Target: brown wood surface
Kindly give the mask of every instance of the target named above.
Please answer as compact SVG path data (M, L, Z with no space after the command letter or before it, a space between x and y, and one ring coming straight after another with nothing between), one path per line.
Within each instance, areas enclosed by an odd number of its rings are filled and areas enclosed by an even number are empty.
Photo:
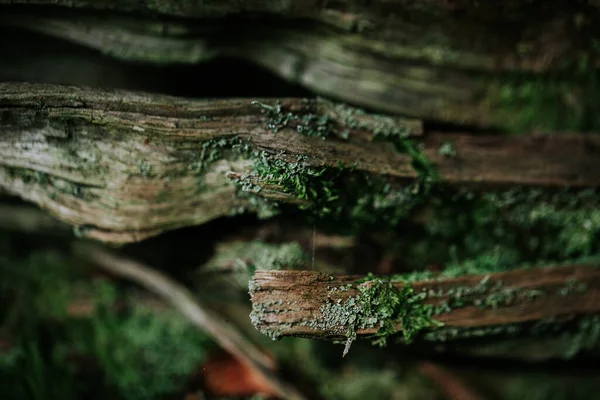
M439 305L444 301L452 301L451 290L478 287L485 278L490 289L462 297L463 305L434 316L435 320L442 322L445 327L466 328L479 328L535 321L551 317L595 313L600 312L600 269L589 266L566 266L518 270L482 275L464 276L450 279L419 281L411 284L415 293L427 292L426 304ZM340 333L345 327L317 328L306 321L323 319L321 307L329 302L343 301L360 293L356 283L360 277L352 276L332 276L310 271L263 271L257 270L250 285L255 326L264 333L280 336L297 336L317 338L340 338ZM502 302L495 307L482 307L476 304L491 295L514 293L510 301ZM368 336L377 332L377 328L357 329L357 336ZM330 293L332 288L350 284L355 284L350 290ZM566 290L568 282L581 285L578 290ZM393 286L402 287L403 283L397 282ZM399 323L396 328L402 329Z
M331 136L325 140L299 134L292 123L275 133L266 126L270 117L259 107L250 104L254 100L275 105L275 99L243 99L195 100L120 91L102 91L64 86L2 83L0 87L0 189L41 206L60 220L84 228L90 237L116 243L136 241L179 227L201 224L218 217L232 214L248 204L231 178L242 176L254 177L254 156L225 155L209 164L202 157L205 141L238 138L253 152L264 152L274 159L295 162L307 167L354 166L355 173L364 173L391 181L417 178L409 155L398 153L390 142L373 140L381 126L407 132L425 145L424 153L433 161L443 181L452 184L562 186L580 187L597 186L600 182L600 138L594 135L509 136L431 133L424 135L419 121L358 112L359 124L350 124L338 105L321 100L281 99L282 111L330 117ZM266 187L257 196L296 204L299 199L277 187ZM440 156L440 145L450 142L456 151L456 157ZM342 131L348 131L348 140L340 137ZM199 180L205 183L199 190Z

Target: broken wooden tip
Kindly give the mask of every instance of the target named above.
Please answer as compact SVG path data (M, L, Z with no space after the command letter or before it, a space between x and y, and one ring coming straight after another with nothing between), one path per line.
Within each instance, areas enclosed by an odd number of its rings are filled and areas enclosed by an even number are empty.
M597 265L573 265L568 266L522 269L504 272L447 278L439 277L408 283L401 279L349 276L333 276L311 271L256 271L250 285L252 308L251 319L256 328L275 339L286 336L352 341L357 337L365 336L383 340L391 334L401 333L407 343L422 331L434 331L442 327L467 330L473 328L494 328L564 316L587 314L600 312L600 270Z

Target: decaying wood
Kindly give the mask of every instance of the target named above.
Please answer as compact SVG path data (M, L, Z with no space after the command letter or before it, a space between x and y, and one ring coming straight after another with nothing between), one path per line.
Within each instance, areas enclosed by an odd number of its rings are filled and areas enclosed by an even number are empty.
M255 15L259 13L284 16L300 17L311 15L318 11L329 10L356 12L364 8L364 2L359 0L338 0L334 1L302 0L268 1L263 0L237 1L222 0L198 1L161 1L152 2L137 0L116 1L112 0L95 1L91 0L0 0L0 4L35 6L55 6L78 9L105 10L112 10L120 12L137 12L143 15L150 14L154 15L179 16L191 18L216 18L228 15L245 14L251 14ZM540 12L550 7L563 7L577 5L581 2L564 0L554 1L529 1L525 2L512 0L492 1L458 0L451 1L443 0L420 0L416 1L398 0L393 1L385 0L378 0L368 2L371 9L402 7L410 9L438 11L449 11L473 9L481 13L481 9L495 11L529 9ZM591 7L598 6L593 2L588 2Z
M303 136L293 121L275 133L268 125L271 118L265 109L251 104L252 99L194 100L119 91L106 92L65 86L0 83L0 189L41 206L60 220L79 227L79 233L105 242L122 243L137 241L177 227L196 225L243 210L254 211L245 192L236 185L235 178L254 176L256 155L261 154L305 167L325 167L352 166L354 173L366 173L393 183L399 179L415 179L417 175L409 155L398 153L390 142L373 141L378 130L406 133L425 143L424 154L432 160L445 182L452 184L476 183L486 185L520 184L538 186L597 186L600 182L600 138L593 135L537 136L512 136L429 133L421 139L422 127L418 121L372 114L321 100L281 99L282 116L289 112L328 118L329 138ZM267 186L255 197L297 204L298 198L279 187ZM438 149L446 142L453 143L456 153L453 157L441 155ZM233 139L240 141L243 154L227 154ZM274 106L275 100L257 99ZM350 136L347 140L341 137L344 131ZM259 188L264 182L253 181Z
M464 276L450 279L419 281L411 284L415 294L426 293L424 303L438 306L443 303L452 304L454 293L472 291L460 298L460 304L434 316L435 320L443 323L445 328L480 328L535 321L553 317L596 313L600 312L600 270L592 266L567 266L561 267L527 269L481 275ZM328 303L335 304L339 299L341 304L360 293L357 283L359 277L348 276L336 277L309 271L259 271L255 275L250 285L253 308L253 322L259 330L272 336L297 336L315 338L341 339L349 327L333 326L326 328L317 322L324 320L323 309ZM357 336L367 336L375 334L379 328L356 329ZM502 300L492 306L487 302L491 295ZM343 287L353 284L351 289L331 291L334 288ZM393 286L400 288L406 284L397 282ZM396 327L400 331L403 327L398 323ZM485 290L480 286L485 281ZM371 285L367 282L361 285Z
M377 110L420 118L487 127L519 129L514 120L525 118L531 111L532 96L541 98L539 112L564 114L555 129L570 129L567 120L580 119L576 124L594 116L580 115L581 111L596 105L597 86L589 76L572 83L569 77L550 84L546 72L556 72L564 77L566 69L575 66L589 75L600 65L594 39L598 34L598 10L553 8L504 15L483 6L474 15L438 13L407 6L407 2L383 2L363 7L342 2L318 14L317 20L281 23L277 21L225 21L196 23L183 21L161 22L151 19L125 17L121 15L99 16L85 13L27 12L8 7L0 15L0 24L33 30L79 43L120 59L157 64L197 63L220 57L244 59L267 68L282 77L329 97ZM533 120L526 123L526 129L546 128L541 121Z
M305 17L313 14L320 9L320 0L284 0L270 1L260 0L228 1L216 0L190 1L184 0L147 2L149 1L127 0L123 1L115 0L104 0L100 1L86 0L0 0L0 4L9 4L33 6L57 6L78 9L88 9L100 11L108 10L122 12L134 12L144 15L157 15L194 18L216 18L239 14L253 14L260 13L284 16Z
M82 254L99 266L120 276L130 279L163 298L174 306L196 326L211 335L217 343L264 379L281 398L300 400L307 398L293 386L279 377L274 371L276 367L273 359L269 357L256 346L250 342L239 332L219 315L201 306L195 299L191 292L165 275L142 264L110 253L97 247L81 246Z

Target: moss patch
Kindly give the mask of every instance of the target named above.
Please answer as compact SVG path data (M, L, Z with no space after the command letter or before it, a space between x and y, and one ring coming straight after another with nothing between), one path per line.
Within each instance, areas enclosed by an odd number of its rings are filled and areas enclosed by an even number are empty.
M415 294L409 283L401 288L397 288L388 281L380 278L369 277L357 287L358 294L345 300L335 300L331 298L337 290L342 292L350 290L353 285L331 288L327 302L320 309L324 319L311 321L306 324L322 330L337 330L348 338L347 339L344 355L348 352L352 343L357 338L356 331L364 329L376 328L376 332L373 336L374 344L385 345L387 337L398 333L396 325L401 323L403 339L407 343L411 343L419 332L425 329L442 325L432 318L433 307L423 304L424 294Z
M23 257L8 257L9 252L1 252L0 261L0 329L16 339L7 355L0 349L0 391L11 387L10 393L2 393L38 400L81 398L91 396L106 398L142 400L167 395L181 390L189 377L203 360L206 350L213 347L212 341L177 313L167 310L155 311L139 305L138 300L126 296L123 289L103 279L86 279L86 270L65 252L39 250ZM80 317L73 314L72 308L85 304L86 316Z
M492 78L489 87L489 95L496 125L517 133L525 133L533 131L553 132L563 132L570 133L597 130L600 126L600 118L596 111L600 106L600 97L597 92L600 87L600 78L595 67L589 63L587 58L583 58L579 64L569 66L553 74L537 75L515 74L503 77L501 82Z

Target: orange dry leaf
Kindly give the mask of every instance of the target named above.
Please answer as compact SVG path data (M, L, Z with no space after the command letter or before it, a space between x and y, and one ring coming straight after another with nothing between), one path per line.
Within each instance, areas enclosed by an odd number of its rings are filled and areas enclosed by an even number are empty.
M202 374L204 381L204 389L209 393L216 396L244 396L261 395L275 398L275 394L266 380L254 370L234 357L227 353L217 353L209 356L203 367Z

